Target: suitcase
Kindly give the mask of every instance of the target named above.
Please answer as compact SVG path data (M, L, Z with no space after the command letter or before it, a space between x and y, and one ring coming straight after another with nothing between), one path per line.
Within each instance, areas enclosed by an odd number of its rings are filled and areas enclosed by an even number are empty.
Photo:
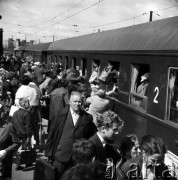
M34 171L33 180L55 180L56 178L56 168L50 163L48 163L46 159L38 158L36 161L35 169Z
M16 158L16 163L17 165L16 170L17 170L19 169L21 164L31 165L32 163L36 162L37 152L34 150L22 150L18 152L17 151Z

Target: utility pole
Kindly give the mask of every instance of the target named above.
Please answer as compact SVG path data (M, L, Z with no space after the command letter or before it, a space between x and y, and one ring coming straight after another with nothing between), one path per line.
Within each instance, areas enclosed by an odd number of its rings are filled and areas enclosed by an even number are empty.
M150 11L150 17L149 22L152 22L153 11Z
M3 55L3 30L4 29L0 28L0 56ZM2 16L0 14L0 19L2 19Z

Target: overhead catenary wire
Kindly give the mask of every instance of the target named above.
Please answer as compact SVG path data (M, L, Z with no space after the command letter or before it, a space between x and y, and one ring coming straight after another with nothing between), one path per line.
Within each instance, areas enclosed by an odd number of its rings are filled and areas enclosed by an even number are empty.
M35 27L49 22L53 20L54 19L55 19L60 16L69 11L78 5L82 2L86 0L82 0L80 1L71 7L61 13L57 15L52 18L51 18L48 20L39 24L28 26L31 27Z
M94 26L90 27L86 27L86 29L90 28L94 28L104 26L106 26L122 22L134 19L135 21L135 19L147 14L149 12L146 12L141 15L136 16L128 18L121 20L108 23ZM102 1L104 0L100 0L96 3L95 3L88 7L70 16L65 18L58 22L56 23L59 24L64 21L84 11L101 2ZM162 9L156 11L152 11L155 13L156 12L163 11L168 9L173 8L178 6L178 4L176 5ZM51 26L52 25L45 27L45 29ZM37 33L42 31L44 30L39 30L41 31L35 32Z
M82 12L83 12L96 5L105 0L99 0L99 1L95 3L90 6L88 6L88 7L81 10L76 13L73 14L69 16L68 17L61 20L57 22L55 22L55 24L59 24L64 21L72 17L81 13ZM44 30L45 29L39 31L38 31L33 34L35 34L40 32ZM44 28L47 29L45 28L51 27L51 25Z
M92 28L101 26L105 26L121 22L127 21L133 19L135 19L142 16L143 15L147 14L148 13L143 13L142 15L129 18L128 18L121 20L108 23L99 25L91 26L82 26L88 28ZM176 4L176 5L162 9L155 11L152 12L156 14L156 15L161 16L155 13L157 12L162 11L172 8L173 8L178 6L178 4ZM73 17L75 15L81 13L79 12L78 12L60 21L63 21L70 18L71 17ZM4 22L0 22L6 24L21 26L23 26L25 25L10 23ZM74 5L73 7L69 8L70 9L72 8L81 2L80 0L80 2ZM70 26L75 26L73 25L69 25L65 24L63 25ZM82 27L81 25L77 25L77 27ZM96 3L98 3L104 0L98 0L100 1ZM52 25L45 27L46 28L50 27ZM54 24L58 23L58 24L62 22L57 22ZM31 26L25 26L27 27L33 27ZM81 12L85 10L86 9L82 10L81 11ZM90 7L85 8L87 9ZM85 0L81 0L83 1ZM41 29L40 31L42 31Z
M173 5L175 6L168 7L160 10L154 11L155 13L158 12L162 11L173 8L178 6L178 4Z
M77 30L78 32L81 29L85 29L83 28L87 29L96 28L101 26L105 27L103 26L108 26L114 24L130 20L132 20L133 18L134 22L135 25L135 19L144 15L148 13L148 12L146 13L141 14L143 15L136 16L129 18L128 18L121 20L111 22L99 25L91 26L91 27L89 26L87 27L75 24L77 25L73 26L75 25L72 25L71 26L79 28ZM60 25L59 24L63 25L62 24L61 22L62 22L69 19L70 18L78 14L79 14L84 11L97 4L101 2L101 0L99 2L95 3L90 6L75 13L57 22L54 22L54 26L56 24ZM158 17L159 15L155 12L163 11L173 8L177 7L178 5L177 3L176 5L165 8L158 10L152 12L155 13ZM46 27L45 27L41 30L38 31L34 33L30 33L29 36L33 36L33 35L43 31L48 28L52 26L51 25ZM19 26L24 26L22 25L21 25L15 24ZM66 25L66 26L70 26L71 25ZM81 2L80 0L79 4Z
M45 18L39 15L33 13L27 9L23 8L23 7L17 4L12 1L9 2L9 0L7 2L19 8L28 13L32 14L34 16L42 18L40 19L45 19Z

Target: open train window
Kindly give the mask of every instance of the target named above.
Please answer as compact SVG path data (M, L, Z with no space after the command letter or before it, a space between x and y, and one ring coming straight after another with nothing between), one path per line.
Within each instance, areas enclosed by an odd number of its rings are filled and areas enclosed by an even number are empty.
M80 71L82 71L82 73L80 75L82 74L82 76L87 76L86 62L86 59L84 58L83 57L80 61Z
M107 92L113 90L114 84L118 89L119 87L119 77L120 71L119 73L120 66L120 62L114 61L108 61L108 67L112 67L111 70L111 72L109 76L108 75L107 84L107 89L106 87Z
M178 68L175 68L171 67L170 69L169 67L169 71L168 88L168 102L167 109L168 107L167 112L167 119L174 122L178 123Z
M131 87L130 100L130 104L139 108L143 110L146 110L147 108L147 97L148 93L149 79L150 66L149 65L141 64L132 64L131 81Z
M59 56L59 62L62 62L62 56Z
M93 59L92 62L92 73L94 71L96 67L100 68L100 60L96 59Z
M95 84L98 83L98 79L100 72L100 60L96 59L93 59L92 62L92 71L91 75L89 79L89 83L91 84Z
M69 60L67 56L65 56L65 70L69 69Z
M54 63L57 63L57 55L54 55Z

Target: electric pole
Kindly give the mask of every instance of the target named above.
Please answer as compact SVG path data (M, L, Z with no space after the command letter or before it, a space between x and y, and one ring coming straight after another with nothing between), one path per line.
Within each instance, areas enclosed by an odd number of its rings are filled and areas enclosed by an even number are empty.
M149 22L152 22L153 11L150 11L150 17Z

